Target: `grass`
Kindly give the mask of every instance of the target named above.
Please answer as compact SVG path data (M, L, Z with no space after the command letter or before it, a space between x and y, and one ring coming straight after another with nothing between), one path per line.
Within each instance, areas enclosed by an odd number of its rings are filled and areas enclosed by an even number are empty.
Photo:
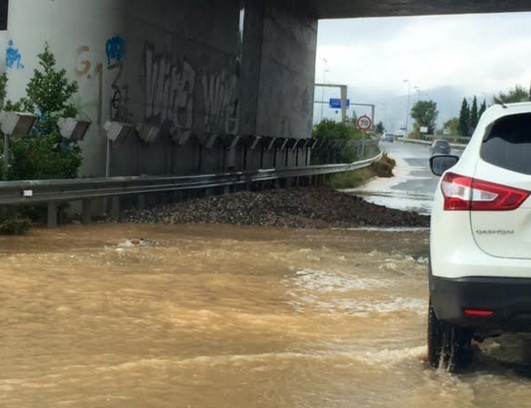
M372 164L371 166L361 169L348 172L335 174L329 177L327 181L327 185L333 188L338 189L356 188L366 183L370 180L376 177L393 177L392 171L396 164L395 160L391 158L385 153L381 160Z

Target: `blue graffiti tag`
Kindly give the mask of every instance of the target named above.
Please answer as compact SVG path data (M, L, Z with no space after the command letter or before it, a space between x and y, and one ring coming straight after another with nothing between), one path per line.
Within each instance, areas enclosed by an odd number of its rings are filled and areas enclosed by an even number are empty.
M126 42L121 36L117 35L116 36L109 38L106 43L106 52L109 66L114 63L120 63L124 57L126 52Z
M13 45L13 41L9 39L8 46L8 47L6 51L6 67L9 68L23 69L25 67L24 66L21 62L22 57L18 49L14 48Z

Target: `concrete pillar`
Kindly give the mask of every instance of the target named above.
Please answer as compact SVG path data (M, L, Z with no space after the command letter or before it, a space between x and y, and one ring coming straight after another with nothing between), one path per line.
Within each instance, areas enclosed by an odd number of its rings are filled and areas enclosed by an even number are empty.
M46 42L55 56L58 68L66 70L69 79L76 80L79 86L79 91L76 97L81 107L83 117L91 120L93 124L81 145L83 149L84 159L81 173L104 176L106 148L101 124L110 119L111 101L116 95L116 77L120 69L119 64L125 60L125 51L127 40L126 25L126 0L17 0L9 2L8 19L8 31L9 37L8 50L11 57L6 71L8 78L6 99L17 101L26 95L26 86L35 69L39 68L37 55L43 52Z

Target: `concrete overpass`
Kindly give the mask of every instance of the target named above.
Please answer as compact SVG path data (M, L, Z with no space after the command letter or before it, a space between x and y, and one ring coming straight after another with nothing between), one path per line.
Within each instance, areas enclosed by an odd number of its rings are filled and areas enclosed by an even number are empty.
M311 136L313 110L314 74L318 19L333 18L524 11L531 10L531 1L521 0L210 0L9 0L6 37L7 49L8 97L13 100L22 97L28 80L38 65L36 57L47 40L59 63L81 87L76 103L82 116L93 121L91 132L82 144L84 155L83 176L100 176L105 174L106 138L103 126L106 121L116 121L156 128L158 137L149 142L133 136L112 145L110 175L163 174L185 174L260 167L280 167L304 163L305 144L295 142ZM5 0L0 2L0 11L7 9ZM283 155L276 151L293 147Z
M518 12L531 10L531 5L529 1L523 0L443 0L439 1L434 0L334 0L311 0L307 2L299 2L306 4L312 11L312 15L319 19L356 18L365 17L384 17L457 14L486 13Z

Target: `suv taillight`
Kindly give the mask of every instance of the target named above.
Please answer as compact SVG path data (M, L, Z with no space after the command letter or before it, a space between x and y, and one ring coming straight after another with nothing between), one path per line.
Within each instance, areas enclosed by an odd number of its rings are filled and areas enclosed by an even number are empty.
M504 211L513 210L519 207L529 196L530 192L523 190L497 184L451 173L446 173L441 184L441 188L444 199L444 210L451 211Z

